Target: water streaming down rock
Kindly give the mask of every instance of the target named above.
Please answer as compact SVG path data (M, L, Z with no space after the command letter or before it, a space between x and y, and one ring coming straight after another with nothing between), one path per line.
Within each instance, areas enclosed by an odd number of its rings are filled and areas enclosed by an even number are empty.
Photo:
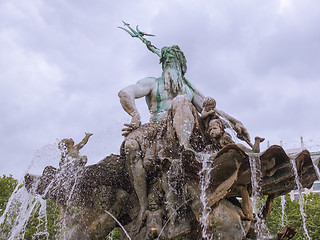
M45 200L44 202L40 204L39 211L38 221L39 223L36 228L37 230L34 236L43 238L47 239L49 238L49 234L47 228L48 230L48 224L47 207L47 203ZM43 226L43 230L41 230L40 226Z
M211 209L208 205L207 198L207 190L209 186L211 179L211 178L210 174L213 168L212 167L212 160L209 160L210 154L208 154L202 153L197 156L197 160L201 163L202 163L202 168L200 172L199 171L200 181L200 187L201 193L200 198L203 208L200 220L202 228L202 238L205 239L211 239L213 238L212 234L208 234L208 224L207 219L211 211Z
M306 225L306 215L304 209L305 206L304 197L302 193L303 189L303 187L299 180L299 176L298 173L295 159L291 159L291 162L295 177L296 185L298 189L299 199L300 211L302 219L303 225L304 234L306 238L310 240L311 239L308 233L308 231Z
M164 193L173 193L165 198L169 205L159 202L160 207L168 207L165 218L163 218L163 225L159 228L160 236L166 239L171 229L178 228L185 232L189 231L184 226L190 227L197 226L197 236L208 240L212 231L212 221L207 231L200 227L201 223L197 224L192 214L205 215L204 206L211 206L211 220L216 220L218 215L223 216L220 220L223 222L224 217L234 217L231 224L224 225L223 231L231 233L238 228L237 236L246 234L248 229L238 214L239 211L245 213L243 206L235 205L223 198L230 196L234 198L243 195L238 192L239 187L246 185L248 190L252 194L255 205L259 200L259 193L266 195L272 194L274 190L284 194L295 188L294 174L290 166L290 159L279 146L273 146L260 156L261 164L261 172L259 162L253 155L251 159L235 145L230 145L209 158L197 159L193 160L192 155L184 155L181 159L173 158L170 167L170 171L163 175L158 175L161 179L154 178L148 191L152 191L165 175L168 181L169 191ZM116 185L124 174L121 170L124 162L121 157L113 155L94 165L84 167L80 175L77 171L72 174L68 171L51 167L46 168L43 175L34 179L41 179L42 183L37 188L42 197L52 199L57 202L67 203L71 206L79 206L87 200L86 206L97 201L95 193L99 191L104 197L102 190L117 193L113 199L120 197L115 209L126 209L128 201L134 203L134 195L130 198L126 192L130 193L130 189L118 190L122 186ZM288 187L281 184L274 186L275 180L269 176L279 176L274 173L278 171L276 165L283 168L291 179ZM130 236L135 239L134 232L129 229L121 215L107 205L102 209L111 212L127 230ZM310 157L305 151L299 158L299 173L305 174L310 164L303 163ZM78 224L74 222L67 227L63 226L64 230L60 239L72 239L68 230ZM184 219L194 219L186 224L181 216L185 213L185 207L189 207L189 215ZM86 235L91 230L80 224L78 233L85 232ZM256 233L262 237L253 239L267 239L260 227ZM101 209L97 204L89 211L98 213ZM113 178L106 181L100 181L116 175L114 185L110 184ZM305 187L312 182L313 178L302 181ZM105 232L104 238L113 229L111 224ZM103 225L114 223L114 219L107 219ZM51 190L42 189L41 185L50 186ZM314 173L310 172L302 178L307 179ZM261 219L258 209L256 206L255 215ZM226 214L224 209L231 210L232 214ZM101 200L106 201L109 195L108 194ZM206 180L212 184L206 187ZM209 204L201 201L207 198ZM97 184L104 184L102 188ZM87 192L80 192L85 188ZM92 201L90 196L95 197ZM252 171L253 176L249 176ZM253 190L251 191L251 181ZM76 198L82 194L80 198ZM195 194L191 190L193 189Z
M285 195L282 195L281 198L281 226L284 227L286 223L287 219L285 212L286 204L286 202Z
M252 191L251 198L252 202L253 212L254 213L256 222L254 227L257 235L257 239L261 240L268 239L272 239L272 238L264 222L264 220L260 214L259 203L259 197L261 197L261 189L260 184L262 172L261 174L261 165L260 158L256 156L254 155L256 154L250 154L249 156L251 175L251 181Z
M320 171L317 166L316 163L318 162L319 163L320 162L320 158L315 159L313 158L312 157L313 162L312 160L314 168L316 172L316 174L318 178L319 181L320 179Z
M52 192L58 192L57 194L61 198L56 200L59 202L64 202L67 204L61 206L62 215L67 215L71 207L71 212L73 206L77 206L73 203L79 201L77 194L75 193L75 189L78 184L79 179L81 179L83 171L83 168L78 166L77 162L75 160L67 164L66 164L59 169L56 174L56 178L51 181L48 186L44 192L43 196L48 197L44 194L49 194L48 189ZM75 239L78 237L74 235L74 231L72 227L70 228L71 224L67 221L72 221L74 220L67 217L63 217L62 220L60 238L66 240L71 239ZM60 193L58 193L62 191L64 192L64 197L61 197Z
M177 160L172 161L172 162L168 172L167 178L167 182L168 190L170 190L166 192L166 207L168 212L170 216L169 224L173 226L178 216L177 210L180 210L179 206L185 202L186 202L186 197L183 190L184 188L184 182L185 180L184 173L181 161Z

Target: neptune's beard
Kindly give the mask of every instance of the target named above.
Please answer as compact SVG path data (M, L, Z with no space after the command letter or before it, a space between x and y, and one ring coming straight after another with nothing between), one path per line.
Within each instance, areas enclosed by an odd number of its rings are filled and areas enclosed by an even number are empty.
M164 81L165 85L164 87L167 92L172 94L175 96L179 95L179 93L184 92L184 87L183 78L180 65L175 62L170 62L172 63L167 63L166 66L164 73Z

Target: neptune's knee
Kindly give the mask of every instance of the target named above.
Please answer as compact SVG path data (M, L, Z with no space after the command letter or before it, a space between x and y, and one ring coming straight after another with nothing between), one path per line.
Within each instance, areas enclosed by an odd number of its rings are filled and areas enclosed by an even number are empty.
M125 154L129 154L134 152L136 153L138 152L140 148L138 142L134 139L132 139L128 138L125 143L125 148L124 146Z
M191 104L190 103L190 102L188 98L186 97L188 96L183 95L179 95L175 97L172 101L172 106L174 109L183 107Z

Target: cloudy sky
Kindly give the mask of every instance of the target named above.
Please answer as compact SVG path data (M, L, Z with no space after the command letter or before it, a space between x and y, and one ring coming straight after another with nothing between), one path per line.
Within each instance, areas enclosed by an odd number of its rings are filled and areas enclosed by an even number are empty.
M231 0L227 1L209 0L186 0L154 1L150 0L124 1L98 0L94 1L76 0L0 0L0 7L0 147L1 161L0 174L11 174L20 179L26 171L37 172L47 164L58 166L59 155L55 145L59 139L72 137L77 144L87 131L94 134L82 151L89 159L89 163L95 163L111 153L118 153L122 141L121 132L122 124L131 120L122 109L117 94L120 89L142 78L150 76L160 76L161 70L158 57L147 50L143 44L118 28L124 20L146 32L155 34L152 43L159 48L175 44L179 45L186 55L188 66L186 77L206 95L214 97L217 101L217 107L242 121L250 133L252 138L258 135L266 138L272 144L279 144L281 139L287 148L299 146L300 135L310 148L320 150L319 112L320 98L320 3L316 0ZM138 106L146 123L149 117L143 100L138 100Z

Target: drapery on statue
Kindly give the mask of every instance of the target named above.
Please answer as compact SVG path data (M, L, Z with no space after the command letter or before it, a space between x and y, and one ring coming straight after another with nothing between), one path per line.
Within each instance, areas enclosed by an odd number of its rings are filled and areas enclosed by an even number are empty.
M272 202L275 197L289 193L292 189L297 189L296 177L304 188L310 188L317 177L309 152L305 149L291 160L280 146L273 145L260 154L260 144L265 138L256 137L254 145L251 144L249 134L241 122L216 108L216 101L212 98L203 96L185 77L186 69L186 58L178 46L165 47L160 50L143 37L153 35L141 32L138 27L134 30L125 22L125 29L132 37L136 37L146 44L148 49L159 56L163 71L160 78L145 78L130 86L123 88L119 93L120 101L123 108L132 118L123 130L124 140L119 155L112 154L93 165L85 166L87 158L79 154L79 150L85 145L92 134L87 133L79 144L75 145L72 139L63 139L58 146L62 152L60 167L46 166L41 176L25 174L25 186L30 193L40 194L43 199L50 199L62 206L67 232L66 237L71 240L86 239L105 239L117 225L115 217L128 234L122 233L122 240L129 236L133 239L202 239L204 230L214 239L240 240L245 239L258 239L256 227L258 216L267 219L272 207ZM259 173L260 179L259 184L261 196L268 196L267 200L260 213L253 214L253 208L250 198L253 194L249 156L254 156L261 166ZM135 99L145 97L151 114L150 123L141 124L140 116L135 104ZM278 234L278 239L290 239L296 232L288 224L286 228ZM231 128L239 139L244 140L251 148L235 144L226 129ZM207 176L205 192L200 183ZM71 206L77 206L78 212L68 211ZM297 178L292 166L292 160L296 163ZM206 196L206 204L200 196ZM204 209L208 210L208 215L204 214ZM211 169L208 174L204 169ZM242 198L241 204L237 198Z

